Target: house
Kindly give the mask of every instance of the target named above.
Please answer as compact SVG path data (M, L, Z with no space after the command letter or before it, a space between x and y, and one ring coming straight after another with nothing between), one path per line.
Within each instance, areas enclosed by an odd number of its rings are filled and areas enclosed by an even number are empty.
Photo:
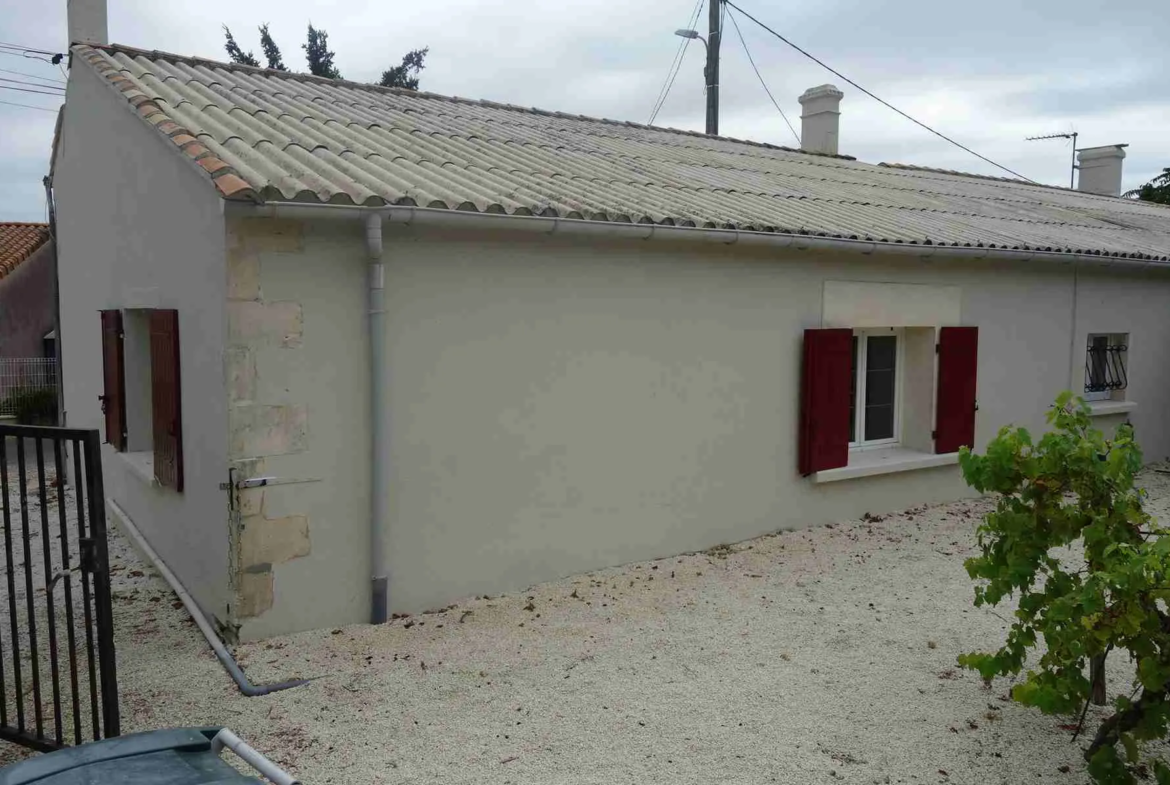
M48 224L36 223L0 222L0 417L13 417L25 422L53 423L56 413L55 290L54 248Z
M1068 387L1090 394L1096 423L1107 429L1130 418L1151 460L1170 454L1170 210L1119 198L1123 146L1084 151L1080 191L908 166L867 164L837 153L840 92L818 87L805 99L804 150L276 72L106 44L103 24L77 17L67 96L55 152L53 190L58 217L66 412L69 425L103 429L105 489L116 519L137 527L226 634L247 639L416 611L619 563L701 549L774 531L969 495L956 464L960 444L980 448L1007 422L1042 430L1052 398Z
M52 333L54 329L54 291L53 247L48 224L0 222L0 358L51 358L55 356Z

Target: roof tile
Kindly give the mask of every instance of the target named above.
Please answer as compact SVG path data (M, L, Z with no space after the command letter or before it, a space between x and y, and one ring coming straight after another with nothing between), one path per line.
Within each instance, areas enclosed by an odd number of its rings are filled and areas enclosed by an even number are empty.
M50 239L49 225L41 223L0 223L0 278L5 277L31 256L45 243Z
M613 121L226 64L117 46L81 46L73 50L206 172L224 198L371 205L404 204L499 213L722 228L861 239L890 243L1039 250L1170 261L1170 210L1160 206L1013 180L895 164L868 165L845 156L815 155L783 147Z

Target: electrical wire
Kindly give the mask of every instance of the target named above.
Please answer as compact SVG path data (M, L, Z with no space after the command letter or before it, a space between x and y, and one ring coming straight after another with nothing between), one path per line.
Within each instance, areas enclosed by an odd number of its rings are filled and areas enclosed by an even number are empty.
M800 137L771 92L762 76L746 43L734 14L728 14L732 22L745 53L762 87L790 130L796 141L797 146L800 146Z
M4 105L32 109L56 113L58 109L25 104L0 100L0 105Z
M0 48L13 49L25 52L30 52L53 56L51 55L58 54L51 51L5 42L0 42Z
M51 85L46 85L27 81L8 78L4 77L0 77L0 82L15 84L47 90L64 92L64 88Z
M691 39L685 37L680 43L666 77L654 105L647 124L652 125L665 102L681 67L686 51ZM687 29L693 29L697 21L703 5L703 0L698 0L692 12Z
M37 94L54 96L64 98L64 92L46 92L19 87L14 87L7 85L0 84L0 89L4 89Z
M858 90L905 118L931 133L982 160L1018 178L1031 183L1037 182L975 151L918 120L884 100L844 75L810 53L798 46L730 0L722 0L727 4L772 35Z
M37 76L36 75L4 68L0 68L0 72L27 77L30 78L60 84L65 84L65 81L54 77L53 78Z

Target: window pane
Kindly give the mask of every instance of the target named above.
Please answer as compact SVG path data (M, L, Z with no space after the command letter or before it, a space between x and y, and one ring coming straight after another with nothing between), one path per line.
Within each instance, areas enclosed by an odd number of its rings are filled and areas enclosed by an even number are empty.
M896 342L896 336L876 336L867 338L866 345L865 398L864 435L866 441L888 439L894 437L894 425Z
M852 342L851 370L850 409L850 441L854 442L858 440L856 421L857 377L858 379L858 348L859 338L853 335Z

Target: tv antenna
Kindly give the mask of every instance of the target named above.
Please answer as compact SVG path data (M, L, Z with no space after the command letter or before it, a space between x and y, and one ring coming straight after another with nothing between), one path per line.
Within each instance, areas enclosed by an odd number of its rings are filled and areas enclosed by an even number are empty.
M1076 144L1078 136L1078 132L1074 131L1069 133L1057 133L1039 136L1027 137L1025 141L1045 140L1059 138L1072 140L1072 156L1070 174L1070 189L1074 188L1075 172L1077 168L1076 163L1076 156L1077 148Z

